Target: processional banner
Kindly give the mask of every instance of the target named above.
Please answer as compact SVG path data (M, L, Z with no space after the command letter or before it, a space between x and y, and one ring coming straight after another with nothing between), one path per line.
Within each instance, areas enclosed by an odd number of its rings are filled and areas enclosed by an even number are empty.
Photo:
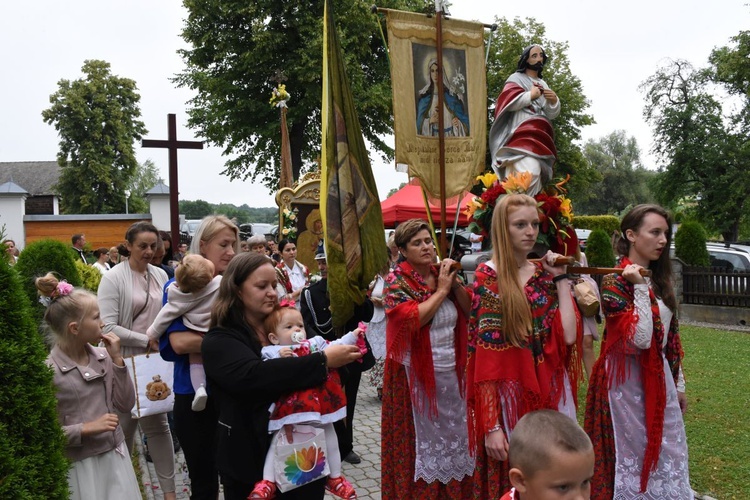
M442 20L443 60L443 92L444 114L442 125L438 123L436 24L435 17L389 9L387 13L387 22L393 94L396 163L407 164L410 177L418 177L426 191L435 197L440 197L439 175L439 127L444 129L445 145L446 198L458 195L472 185L476 176L484 170L487 138L486 134L487 118L486 75L483 50L484 46L484 26L480 23L449 19Z
M387 261L387 249L383 233L383 221L377 189L346 73L342 51L335 28L330 1L325 1L324 29L322 123L322 156L321 209L323 220L328 269L328 289L334 327L341 327L352 317L355 304L363 304L368 284Z

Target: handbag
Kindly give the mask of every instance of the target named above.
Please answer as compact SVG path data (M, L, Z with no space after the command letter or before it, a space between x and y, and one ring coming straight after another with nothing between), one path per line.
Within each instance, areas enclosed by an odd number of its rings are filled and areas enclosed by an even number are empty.
M596 315L600 308L600 303L598 294L594 287L588 282L582 279L580 279L573 284L573 288L575 299L581 313L584 317L592 317Z
M272 444L275 448L274 459L274 469L275 483L281 492L286 492L330 475L327 453L325 433L324 429L305 425L294 425L291 434L292 438L289 442L284 428L276 433Z
M130 358L126 358L126 362L129 366L129 371L135 387L136 401L131 413L134 418L138 418L172 411L174 404L174 396L172 392L174 368L172 362L167 362L158 354L145 353L147 354L137 355Z

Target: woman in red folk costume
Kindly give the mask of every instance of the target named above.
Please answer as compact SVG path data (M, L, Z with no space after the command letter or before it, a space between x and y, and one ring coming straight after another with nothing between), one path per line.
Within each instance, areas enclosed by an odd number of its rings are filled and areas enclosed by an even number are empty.
M638 205L623 217L617 250L622 256L618 266L624 270L621 275L607 275L602 282L602 306L606 319L606 327L599 358L593 367L587 399L585 427L593 443L596 455L595 474L592 483L592 499L631 498L640 500L693 498L689 481L687 444L682 414L686 406L685 390L681 367L682 351L675 312L677 304L673 289L669 250L671 238L671 223L668 213L658 205ZM652 279L642 277L640 271L645 268L652 270Z
M382 495L384 499L458 499L471 497L474 460L469 453L465 389L467 318L471 303L470 292L459 282L451 258L436 264L434 243L427 222L413 219L398 226L395 235L395 242L404 260L387 276L384 303L387 318L381 449Z
M467 371L467 392L470 444L476 455L476 466L474 498L498 499L509 489L508 444L511 432L520 418L531 411L542 409L557 410L576 420L575 395L581 372L579 351L576 347L581 323L564 266L553 266L558 254L548 252L539 263L526 259L536 241L539 229L539 215L535 199L523 194L512 194L501 197L494 209L491 234L494 255L490 261L480 265L476 272L469 336L469 357Z

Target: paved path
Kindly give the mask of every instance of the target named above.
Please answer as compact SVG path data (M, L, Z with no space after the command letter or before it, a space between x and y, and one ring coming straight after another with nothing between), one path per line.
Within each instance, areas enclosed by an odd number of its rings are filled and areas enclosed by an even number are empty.
M356 466L343 462L343 473L356 488L359 499L368 500L380 500L380 426L381 404L377 398L375 389L369 385L367 374L364 374L359 391L357 405L355 411L354 427L355 451L362 457L362 463ZM138 447L140 465L143 472L143 480L146 500L163 500L163 495L158 486L158 480L152 463L146 462L141 439L137 436L135 441ZM189 500L189 479L183 453L179 451L176 455L176 488L178 500ZM326 495L326 500L333 500L337 498L331 495ZM223 500L223 495L220 494L220 500Z

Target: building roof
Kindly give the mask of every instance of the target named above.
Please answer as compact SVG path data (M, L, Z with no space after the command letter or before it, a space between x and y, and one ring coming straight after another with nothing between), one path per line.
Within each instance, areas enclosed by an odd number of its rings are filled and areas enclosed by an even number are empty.
M170 195L169 187L164 183L162 179L159 179L158 183L152 188L145 193L146 196L151 195L158 195L165 194Z
M0 185L0 194L28 194L27 191L17 184L11 181L10 181Z
M60 168L56 161L30 161L26 162L0 162L0 185L11 181L25 190L32 196L54 195L53 186L58 182L60 175Z

